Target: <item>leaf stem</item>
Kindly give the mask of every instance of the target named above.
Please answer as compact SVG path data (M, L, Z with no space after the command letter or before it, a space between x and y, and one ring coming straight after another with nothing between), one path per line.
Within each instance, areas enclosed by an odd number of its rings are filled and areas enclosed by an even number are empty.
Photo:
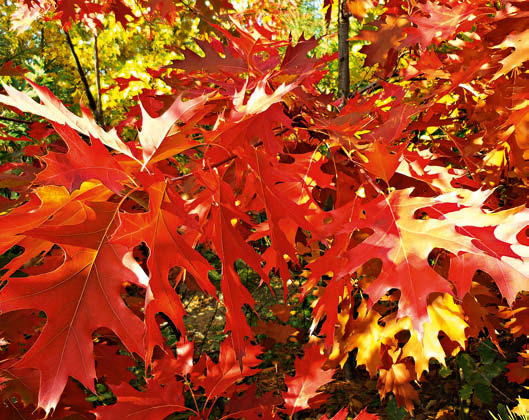
M197 403L190 381L186 377L184 382L185 384L188 388L191 394L196 410L195 412L197 416L199 415L202 417L200 410Z

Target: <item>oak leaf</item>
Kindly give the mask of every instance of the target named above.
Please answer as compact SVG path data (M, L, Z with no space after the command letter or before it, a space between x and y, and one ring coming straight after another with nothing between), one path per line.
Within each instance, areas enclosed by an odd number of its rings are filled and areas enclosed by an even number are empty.
M184 56L184 60L174 60L171 67L184 70L189 73L200 71L211 73L223 72L231 75L245 73L248 69L248 65L232 48L226 47L219 42L220 46L212 40L210 43L202 40L196 40L196 42L203 51L205 56L203 57L188 49L181 52ZM219 51L226 57L221 58L218 53Z
M245 337L253 338L253 334L246 320L246 316L241 307L246 304L253 308L255 301L246 287L242 284L235 268L236 260L241 259L259 275L264 282L268 284L269 280L261 265L262 258L247 242L238 229L242 222L250 222L248 215L242 212L236 207L234 193L227 183L222 180L219 174L207 174L203 173L196 175L202 177L208 187L207 194L210 204L210 218L205 228L205 236L211 239L214 248L222 263L222 269L221 290L227 311L225 331L231 331L230 341L231 340L241 367L243 363L245 344Z
M120 194L123 188L123 183L129 179L125 172L97 138L92 138L91 146L85 143L75 131L67 125L54 124L54 128L68 146L67 154L50 153L42 159L46 162L46 169L38 174L37 181L47 185L60 185L66 187L70 192L79 188L82 183L91 179L97 179L115 193Z
M10 279L0 295L0 311L5 312L21 309L40 309L46 313L47 321L41 334L36 342L23 357L16 367L37 368L41 373L39 397L39 406L49 413L57 404L69 376L75 377L89 389L94 390L93 380L96 376L94 362L92 334L98 328L105 327L114 331L129 350L143 357L143 324L126 306L120 295L123 282L138 283L131 261L126 267L123 262L128 248L108 242L114 230L118 207L111 203L97 203L101 211L93 214L92 223L86 223L86 219L80 224L56 226L48 222L47 230L44 225L32 231L35 236L62 243L65 254L64 263L52 272L23 278ZM93 310L94 302L98 302L97 317ZM71 245L79 241L87 247Z
M348 413L349 415L349 411L348 407L344 407L335 414L330 420L346 420ZM355 416L355 420L360 420L363 418L361 417L360 417L365 410L358 414L360 415L356 417ZM326 414L319 419L322 420L329 420L329 419ZM369 418L365 418L364 420L369 420Z
M236 383L244 378L260 372L257 366L262 361L256 358L262 351L261 347L252 345L246 341L244 345L243 351L245 355L244 362L241 362L231 340L228 338L221 343L218 363L214 363L209 356L204 355L196 365L191 375L193 383L204 388L206 401L202 415L204 418L208 418L213 406L208 406L208 402L212 401L212 405L219 397L229 395L233 392ZM200 370L204 367L204 371Z
M381 355L381 347L385 333L384 328L378 323L381 317L379 313L373 309L368 311L364 300L358 308L358 315L356 319L352 318L347 311L342 311L338 317L339 325L339 330L336 335L336 347L328 358L331 360L337 360L343 366L347 360L349 352L358 349L357 358L357 366L365 365L367 370L372 377L376 374L382 362Z
M287 387L287 391L282 393L285 403L285 412L290 416L297 412L310 407L308 401L318 394L318 389L322 386L331 381L335 370L323 370L322 367L326 360L326 356L320 352L319 346L315 345L306 346L304 356L300 359L296 359L295 363L296 375L293 377L285 377L285 383Z
M258 396L258 393L256 384L252 384L241 396L235 395L230 398L228 406L228 411L230 418L238 418L248 420L259 420L264 418L272 420L279 420L280 418L275 409L275 406L282 404L282 398L272 392L268 392L262 395Z
M465 322L463 310L457 305L449 294L444 294L436 297L428 306L428 313L431 320L424 325L424 334L422 340L417 333L410 325L406 328L410 331L410 337L408 341L402 349L402 357L412 357L414 360L415 371L419 379L424 371L429 371L429 362L432 357L444 365L446 353L439 339L439 332L444 332L449 339L457 344L464 350L466 342L465 328L469 325Z
M334 277L350 276L369 259L378 257L382 262L382 269L376 280L372 282L366 290L372 305L390 289L395 288L402 290L397 318L409 316L415 329L422 334L422 324L428 321L427 298L433 292L453 294L449 282L434 270L429 261L429 254L436 249L443 249L457 257L451 262L468 261L467 274L451 270L449 279L456 284L459 295L463 296L468 290L472 276L479 267L493 276L504 296L512 303L518 291L529 288L528 269L523 258L511 258L509 247L507 255L503 244L491 248L472 233L472 229L464 230L467 225L479 229L494 227L496 245L502 242L517 243L513 238L527 222L526 211L520 208L497 213L489 213L480 209L479 205L486 196L478 191L471 194L462 191L459 198L455 192L431 198L411 196L412 189L394 191L387 197L375 199L363 207L364 216L359 217L358 228L372 229L373 234L341 256L329 260L323 259L310 265L319 273L318 263L331 264ZM525 255L525 247L517 244L519 254ZM487 249L491 256L483 252L483 248Z
M367 66L373 66L378 63L383 67L386 66L388 61L392 62L396 57L397 52L403 47L402 42L406 36L403 30L411 25L408 18L401 16L395 17L387 15L384 21L380 21L375 24L377 31L371 31L363 30L358 37L372 43L362 47L361 52L367 55L365 62Z
M147 330L146 340L147 356L149 361L155 345L159 345L163 342L155 315L161 312L168 316L181 333L185 333L183 319L185 312L181 300L169 282L169 273L172 267L177 266L182 267L190 273L203 291L216 297L216 289L208 279L208 273L212 268L205 258L193 248L194 235L192 231L187 235L183 232L178 232L184 221L180 215L186 214L183 201L177 196L171 194L167 182L154 179L149 180L152 185L145 185L149 195L149 211L145 213L129 213L121 216L121 225L114 237L114 242L123 244L129 248L139 245L143 240L151 252L146 263L150 274L145 310Z
M413 401L419 401L418 393L410 383L415 377L410 366L402 362L397 363L394 363L386 369L384 368L380 369L379 374L378 386L380 395L382 398L391 391L392 391L399 406L404 406L408 412L413 413L414 408Z
M346 8L349 13L358 19L362 19L367 16L367 12L378 5L371 0L348 0L346 3Z
M68 126L83 134L99 139L105 145L124 154L137 161L130 149L119 137L115 129L106 131L96 123L92 116L88 114L86 110L83 110L83 116L79 117L67 109L63 103L47 88L39 86L31 81L28 81L37 93L42 103L36 103L30 96L7 85L3 85L8 95L0 95L0 103L14 107L22 111L38 115L52 122Z
M97 418L103 420L113 420L117 418L125 418L133 420L159 420L175 412L180 412L189 411L185 405L184 396L183 383L174 381L163 385L155 381L150 381L147 385L147 389L142 392L136 390L126 383L122 383L120 386L112 388L117 398L117 403L109 406L98 407L96 411Z
M459 32L464 32L470 30L473 24L475 8L465 3L454 5L450 7L430 1L427 1L418 11L410 17L410 21L417 26L404 29L408 36L406 39L406 44L411 46L414 42L419 42L424 49L432 43L439 44L439 43L450 39ZM428 13L429 17L423 16Z
M367 408L364 408L355 418L354 420L378 420L379 418L377 415L367 412Z
M495 80L504 75L505 75L514 69L522 65L527 59L527 55L529 51L528 45L529 30L518 33L513 33L509 35L499 44L492 48L511 48L514 50L499 62L503 65L493 76L492 80Z
M175 133L171 138L167 138L170 130L177 121L187 122L196 114L208 99L208 95L203 95L198 97L184 102L179 96L168 109L160 116L155 118L151 117L141 102L140 105L142 116L142 127L138 134L140 143L142 147L143 159L143 167L146 167L150 162L154 163L158 161L177 154L191 147L198 145L198 143L188 140L186 136L177 136Z
M515 382L519 384L523 384L529 377L529 368L528 363L529 355L529 351L526 350L518 355L517 361L509 364L506 367L508 371L506 375L510 382Z

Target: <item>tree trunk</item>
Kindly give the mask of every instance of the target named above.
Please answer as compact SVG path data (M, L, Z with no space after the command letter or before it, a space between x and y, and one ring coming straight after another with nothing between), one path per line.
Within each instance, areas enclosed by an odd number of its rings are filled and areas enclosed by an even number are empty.
M349 61L349 16L350 16L346 9L346 4L345 0L340 0L339 4L338 19L338 53L339 57L338 70L338 89L340 97L344 99L344 104L349 95L350 84Z

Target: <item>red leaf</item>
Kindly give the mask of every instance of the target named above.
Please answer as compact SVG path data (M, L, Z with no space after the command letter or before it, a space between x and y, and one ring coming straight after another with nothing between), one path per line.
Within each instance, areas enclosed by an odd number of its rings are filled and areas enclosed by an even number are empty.
M245 240L236 228L239 221L249 221L249 217L236 207L233 192L227 183L221 180L218 175L208 174L201 174L208 188L207 195L209 200L213 200L210 204L210 215L205 234L211 241L222 263L222 270L221 289L227 310L225 331L231 331L231 340L241 367L244 355L245 337L253 338L253 333L246 321L246 317L242 309L243 305L247 304L253 308L254 301L247 288L243 286L235 269L235 262L240 258L247 264L260 276L262 280L268 283L268 278L261 266L261 257Z
M510 382L515 382L519 384L523 384L527 380L529 379L529 366L527 365L527 361L529 357L528 351L527 350L521 354L520 352L516 362L508 364L506 367L508 371L506 375Z
M274 407L282 403L282 399L271 391L260 396L256 396L257 388L256 384L252 384L241 396L236 395L231 397L229 401L228 408L229 417L233 418L249 420L255 420L266 419L275 420L280 418L277 413L274 413Z
M411 46L418 41L424 49L432 43L439 44L440 42L449 40L459 32L463 32L467 31L472 27L475 16L475 7L464 3L449 7L429 1L419 9L419 11L410 17L410 21L418 26L405 29L408 34L406 44ZM431 15L425 18L421 13Z
M383 67L388 66L387 62L391 60L391 65L396 57L396 52L403 48L402 40L406 37L402 30L410 25L409 20L401 16L398 17L386 16L384 21L381 20L374 24L378 29L376 32L363 30L359 35L360 38L371 42L371 44L362 47L361 52L367 55L365 62L367 66L372 66L378 63Z
M0 68L0 76L23 76L27 71L27 70L19 66L15 66L12 61L5 61Z
M123 384L118 387L114 387L113 390L117 397L117 403L109 406L98 407L96 411L97 418L103 420L114 420L118 418L124 418L132 420L160 420L175 412L182 412L190 410L185 406L183 384L180 382L171 382L163 385L155 381L150 381L147 386L147 390L143 392L138 391L127 384Z
M134 361L131 357L120 354L121 346L117 345L112 345L104 343L98 343L95 347L94 354L96 362L96 371L98 378L104 377L106 385L118 385L122 383L130 383L131 379L135 379L135 375L127 369L134 366Z
M211 359L206 356L206 367L207 371L206 376L201 376L199 384L204 388L208 401L224 394L233 385L238 381L244 378L258 373L261 370L254 367L262 362L256 358L261 352L261 347L251 345L246 342L244 349L245 358L241 369L238 358L230 339L228 338L221 343L219 359L218 363L213 363Z
M330 420L346 420L349 411L348 407L344 407L335 414ZM322 420L329 420L329 419L326 414L319 419ZM358 419L358 415L355 419L356 420L360 420L362 419ZM364 409L363 412L365 411ZM367 420L369 419L364 419Z
M509 236L509 243L515 243L515 237L522 224L526 223L526 211L520 208L496 213L486 213L477 206L487 197L479 192L470 194L460 191L462 195L468 195L466 200L450 194L433 198L410 197L412 190L402 190L391 193L387 198L375 199L363 207L363 215L357 219L357 228L365 228L375 231L369 237L339 257L330 256L311 265L317 273L330 271L319 264L330 266L336 278L349 275L370 259L377 258L382 261L382 271L366 290L372 304L376 302L391 288L401 289L398 317L410 316L416 330L422 331L422 324L428 320L427 299L432 292L452 293L449 282L435 271L427 259L434 249L443 249L466 260L467 272L452 271L448 278L456 284L460 296L468 291L471 278L478 267L492 275L504 296L511 302L519 291L529 288L529 276L523 262L509 257L498 253L503 248L495 246L494 258L482 252L484 246L492 252L490 247L471 234L489 226L498 226L494 232L505 231ZM437 214L439 218L419 218L416 213L424 209ZM479 230L458 230L458 226L472 224ZM454 209L453 203L462 206ZM466 208L465 203L474 205Z
M191 236L177 233L183 222L180 214L186 214L182 201L178 202L171 200L167 182L155 182L147 188L150 195L149 212L145 213L127 214L122 216L122 224L113 240L118 243L126 244L127 247L132 248L144 241L150 250L150 254L147 263L150 274L146 307L146 314L147 334L146 338L147 350L147 360L150 360L154 346L162 343L158 324L155 318L157 313L162 312L169 317L183 335L185 331L183 317L185 313L180 299L171 285L168 278L170 269L175 266L181 266L190 272L202 290L211 295L216 297L216 289L208 279L208 271L212 269L210 265L191 245L195 240L192 231Z
M74 114L65 107L49 89L40 86L28 80L37 93L41 101L40 104L34 101L30 96L7 85L3 85L8 95L0 95L0 103L18 108L19 110L41 116L52 122L68 126L83 134L99 139L103 144L128 156L133 159L135 159L131 151L128 147L118 136L114 128L107 132L96 123L92 116L85 113L80 117Z
M378 420L379 418L377 415L373 414L367 412L367 408L364 408L355 418L354 420Z
M291 45L288 46L282 61L281 68L282 71L289 74L294 74L298 75L308 70L312 70L314 67L313 59L307 58L307 53L317 47L317 41L314 37L306 40L303 35L298 41L295 47Z
M126 281L133 283L137 281L131 270L123 264L123 260L128 250L124 247L109 243L109 236L112 232L117 210L114 205L114 212L110 209L96 214L94 224L80 225L48 226L49 232L43 227L34 230L37 234L69 244L63 246L67 255L62 265L52 272L24 278L10 279L0 295L0 311L5 312L21 309L38 308L46 313L47 322L38 340L23 357L16 367L37 368L41 373L41 384L39 394L39 406L48 412L56 406L69 376L75 377L89 389L93 389L93 381L96 377L94 363L92 333L100 327L107 327L118 335L129 350L143 356L143 324L125 305L120 295L122 283ZM69 245L77 241L91 248ZM98 302L97 313L93 309L93 302Z
M226 72L224 73L234 74L245 73L248 69L248 64L234 53L231 48L227 48L221 45L221 51L217 51L212 42L210 43L200 40L196 40L196 42L205 54L205 57L201 57L194 52L187 49L181 52L184 56L184 60L176 60L172 63L174 68L185 70L190 73L197 71L205 71L209 73ZM224 53L225 58L221 58L218 54L218 52Z
M287 387L287 391L282 393L285 403L285 412L290 416L297 412L310 407L308 401L317 395L319 388L332 380L334 370L323 370L322 368L327 359L326 355L322 355L317 345L312 345L305 348L305 353L302 359L295 360L295 376L285 378L285 383Z
M139 138L143 151L143 167L147 166L149 162L155 162L177 154L187 149L198 145L199 143L190 140L185 137L173 136L171 140L166 138L172 126L178 121L186 122L191 119L208 99L207 94L194 99L183 102L179 96L169 108L160 117L154 118L149 115L141 103L140 104L142 116L142 128L139 134Z
M122 183L129 179L127 175L97 138L92 138L92 146L87 145L73 129L66 125L54 124L54 128L67 144L68 150L67 154L51 153L44 157L47 164L46 169L38 175L37 180L43 184L64 186L71 192L79 187L85 181L92 179L97 179L118 195L123 188Z

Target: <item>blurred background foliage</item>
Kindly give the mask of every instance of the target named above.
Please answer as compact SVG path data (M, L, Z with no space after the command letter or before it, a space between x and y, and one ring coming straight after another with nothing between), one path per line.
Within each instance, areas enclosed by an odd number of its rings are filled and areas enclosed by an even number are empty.
M337 1L333 1L331 24L327 27L322 0L241 0L233 2L234 10L205 14L202 2L180 3L181 7L172 22L154 17L132 0L130 5L135 17L127 16L126 28L111 14L101 17L102 27L91 27L83 23L72 23L69 33L77 55L85 73L93 95L96 96L94 48L94 31L97 37L101 84L101 97L105 126L116 126L122 121L127 110L137 103L140 94L146 89L155 94L170 94L170 88L158 77L171 61L182 57L179 51L189 49L203 56L195 40L218 36L211 24L219 24L229 31L231 22L228 14L238 14L238 19L252 19L273 30L278 39L292 39L294 43L301 37L315 37L319 40L318 45L311 53L319 57L336 52L338 48L336 30ZM79 103L87 104L87 96L66 39L60 20L36 19L33 23L15 21L17 4L11 0L0 5L0 68L5 62L10 62L27 70L26 77L49 89L63 101L77 108ZM352 40L350 63L352 88L366 79L367 71L363 66L363 55L358 52L363 42ZM319 86L322 92L337 93L337 63L335 59L328 64L329 72ZM28 89L24 80L21 76L7 76L0 73L0 79L18 89ZM351 18L351 39L361 30L362 23ZM125 85L124 78L133 80Z

